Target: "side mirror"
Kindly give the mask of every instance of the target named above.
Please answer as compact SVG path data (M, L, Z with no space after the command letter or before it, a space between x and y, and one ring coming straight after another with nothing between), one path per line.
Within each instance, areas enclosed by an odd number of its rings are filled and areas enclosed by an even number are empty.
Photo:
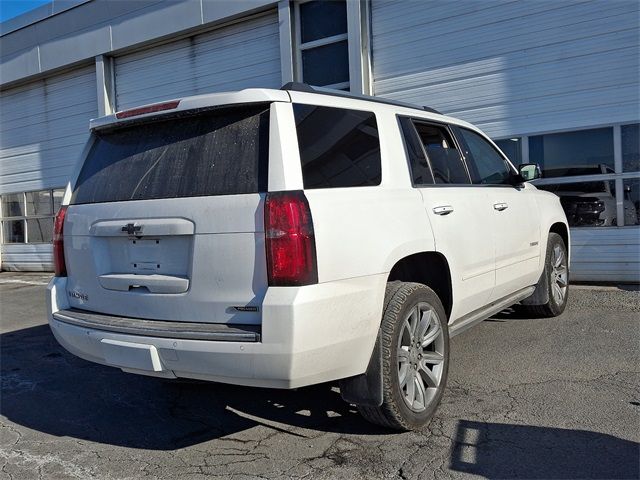
M525 164L518 165L518 170L520 175L524 181L528 181L536 179L541 177L541 172L540 167L536 164L530 163Z

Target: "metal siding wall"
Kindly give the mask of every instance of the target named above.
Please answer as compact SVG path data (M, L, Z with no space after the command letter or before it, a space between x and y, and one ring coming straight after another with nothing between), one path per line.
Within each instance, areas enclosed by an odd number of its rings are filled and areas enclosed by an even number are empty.
M89 119L97 117L97 92L94 66L88 66L0 92L0 194L61 187L66 185L88 136ZM50 244L2 244L2 269L52 270L52 252Z
M638 122L640 50L637 26L640 3L630 0L613 1L513 2L502 1L416 2L372 0L372 47L374 90L376 95L434 107L444 112L476 124L491 136L498 137L619 122Z
M372 61L374 94L421 105L430 105L446 113L473 122L494 138L625 122L634 123L640 120L640 38L638 34L639 2L632 0L609 0L546 2L517 2L502 0L442 2L438 1L396 1L372 0ZM637 226L618 229L573 229L572 275L575 280L606 281L640 281L640 230Z
M53 271L54 269L52 254L52 246L49 244L14 244L10 245L4 245L2 251L2 270L7 271Z
M571 232L571 279L575 281L629 282L640 283L640 233L637 227L624 227L622 228L574 228Z
M192 37L115 58L116 92L117 106L119 110L172 98L228 90L236 90L252 87L279 87L281 82L279 28L277 15L273 13Z

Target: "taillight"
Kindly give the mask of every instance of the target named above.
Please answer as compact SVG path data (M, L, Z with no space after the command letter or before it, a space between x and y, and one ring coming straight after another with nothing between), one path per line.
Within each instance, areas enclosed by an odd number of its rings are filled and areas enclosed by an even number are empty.
M310 208L307 199L302 191L289 191L287 192L272 192L267 194L265 205L265 230L268 278L270 286L298 286L318 283L316 252L314 232Z
M67 208L66 206L62 206L56 215L54 223L53 246L53 251L55 271L55 276L59 277L63 277L67 275L64 253L63 233L64 221Z

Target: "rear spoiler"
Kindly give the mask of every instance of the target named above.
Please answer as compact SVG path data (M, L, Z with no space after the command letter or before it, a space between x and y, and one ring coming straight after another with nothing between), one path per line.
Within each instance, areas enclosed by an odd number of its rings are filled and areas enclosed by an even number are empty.
M116 112L112 114L90 120L90 130L96 130L121 124L153 118L164 115L236 104L242 104L272 102L290 102L290 96L286 91L269 89L246 89L235 92L227 92L208 94L169 100L164 102L145 105Z

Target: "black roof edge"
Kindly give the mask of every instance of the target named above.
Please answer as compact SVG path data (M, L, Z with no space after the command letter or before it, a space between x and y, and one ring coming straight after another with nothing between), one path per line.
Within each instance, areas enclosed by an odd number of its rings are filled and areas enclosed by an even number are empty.
M436 109L426 106L421 106L399 101L391 100L373 96L354 94L347 92L313 87L305 83L299 82L288 82L281 87L280 90L320 94L340 97L357 99L397 106L425 111L437 114L443 114Z

